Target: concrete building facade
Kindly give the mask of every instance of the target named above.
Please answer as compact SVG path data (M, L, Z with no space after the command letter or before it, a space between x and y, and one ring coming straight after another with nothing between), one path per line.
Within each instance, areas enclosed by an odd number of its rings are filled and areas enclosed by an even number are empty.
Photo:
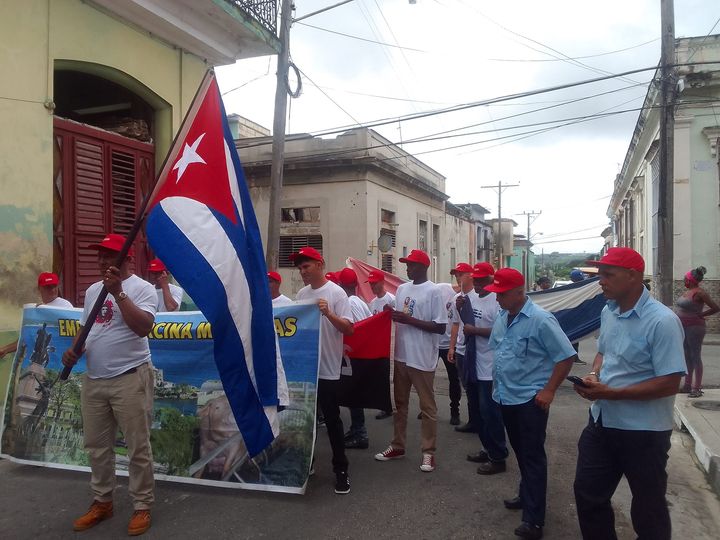
M719 167L720 115L717 111L720 100L720 35L677 39L675 56L677 65L698 61L698 65L678 66L679 80L675 95L674 164L674 248L673 274L677 296L682 292L684 275L689 269L703 265L708 271L703 285L714 298L720 299L720 176ZM658 73L650 86L620 173L616 178L607 214L612 223L612 233L604 236L611 238L615 245L632 247L642 254L646 262L646 274L651 278L656 275L658 240L656 223L659 191L659 134L660 102ZM720 331L720 320L715 317L708 319L709 331Z
M370 129L352 129L331 140L291 134L286 140L279 269L286 294L294 294L303 284L287 256L306 244L322 250L329 270L344 268L346 257L353 257L405 278L404 267L398 260L416 248L426 251L431 257L430 279L451 282L450 269L459 261L475 263L475 223L466 210L447 202L444 176ZM270 194L269 183L271 152L271 138L237 139L236 144L245 172L264 241L266 236Z

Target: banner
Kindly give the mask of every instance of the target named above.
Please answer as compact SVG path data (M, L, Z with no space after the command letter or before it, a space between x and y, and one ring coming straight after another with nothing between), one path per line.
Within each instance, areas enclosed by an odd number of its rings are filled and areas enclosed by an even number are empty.
M236 424L213 358L212 328L199 312L159 313L149 337L155 376L154 420L151 433L156 478L160 479L227 487L302 494L305 489L312 458L314 438L320 314L315 304L296 304L274 307L274 322L288 384L290 405L279 413L280 435L264 450L251 460ZM80 309L59 309L29 305L24 308L18 349L12 368L1 423L0 455L18 462L77 470L89 471L89 464L83 445L80 393L84 377L85 361L83 356L66 382L58 381L63 351L70 347L79 325ZM118 432L115 447L118 474L127 475L128 458L122 434Z

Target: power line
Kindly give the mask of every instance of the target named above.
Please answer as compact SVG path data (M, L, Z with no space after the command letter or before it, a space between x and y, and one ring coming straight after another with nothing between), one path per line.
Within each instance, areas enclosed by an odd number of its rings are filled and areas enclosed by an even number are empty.
M392 44L349 34L325 28L302 22L296 22L295 24L301 25L321 31L341 36L352 39L358 40L383 46L395 48L414 52L427 53L424 50Z
M339 109L355 122L359 125L360 123L355 117L339 104L331 97L321 88L303 71L298 68L301 74L306 77L311 84L315 87L329 100Z
M572 60L576 60L600 57L611 55L641 47L660 40L660 37L635 45L624 48L606 52L589 55L572 57ZM489 61L506 62L520 62L524 63L526 62L530 63L535 62L552 62L563 61L563 59L554 58L538 59L510 59L488 58Z
M541 245L554 243L571 242L585 240L594 239L598 239L602 238L598 235L592 236L576 238L561 240L556 240L546 241L534 242L535 245Z

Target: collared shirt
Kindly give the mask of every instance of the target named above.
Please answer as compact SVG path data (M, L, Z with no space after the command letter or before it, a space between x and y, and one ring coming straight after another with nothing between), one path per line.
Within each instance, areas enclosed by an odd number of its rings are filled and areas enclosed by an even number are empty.
M642 294L633 308L621 314L616 302L609 300L601 315L601 327L597 351L604 356L600 373L600 381L613 388L630 386L653 378L671 374L685 374L685 365L683 347L684 334L680 320L670 309L651 297L647 290L643 290ZM673 428L673 411L675 395L651 400L596 400L590 408L596 422L601 413L603 427L630 430L667 431Z
M571 357L576 354L569 340L562 330L557 320L552 314L536 305L528 298L523 307L508 326L508 310L502 310L495 321L489 342L490 347L494 352L493 379L493 400L504 405L516 405L528 402L546 385L556 364Z

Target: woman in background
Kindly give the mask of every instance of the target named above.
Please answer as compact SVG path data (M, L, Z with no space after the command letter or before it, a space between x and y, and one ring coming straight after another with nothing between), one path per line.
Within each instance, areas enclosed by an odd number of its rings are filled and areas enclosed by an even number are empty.
M684 281L687 290L676 301L676 312L682 323L685 332L684 349L687 368L687 373L684 386L680 392L689 393L689 397L695 398L703 395L702 386L703 366L701 356L702 345L706 331L706 325L705 318L720 311L720 307L712 300L708 294L700 285L706 272L706 268L701 266L686 273ZM706 305L709 309L705 310Z

